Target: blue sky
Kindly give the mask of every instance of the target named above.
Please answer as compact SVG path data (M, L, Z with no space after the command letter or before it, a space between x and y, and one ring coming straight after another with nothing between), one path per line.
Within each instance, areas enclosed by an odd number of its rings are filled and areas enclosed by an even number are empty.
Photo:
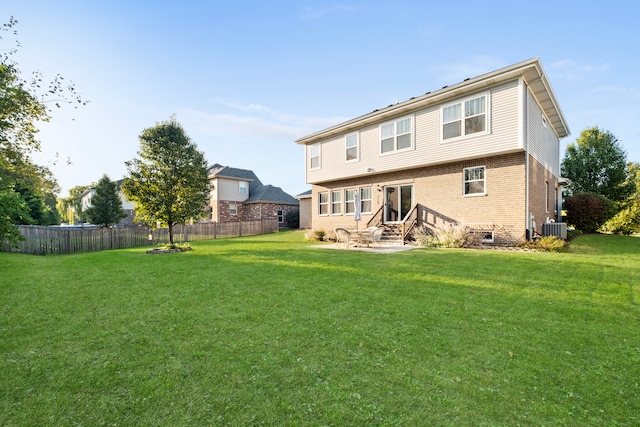
M627 152L629 161L640 162L640 39L637 20L640 3L633 1L371 1L119 1L0 1L5 23L13 15L18 21L18 38L21 44L17 60L24 75L38 69L51 78L58 73L73 81L90 104L77 110L69 108L54 111L53 121L40 125L43 149L36 159L53 170L66 196L70 187L95 182L105 173L115 180L126 176L125 162L137 156L141 131L175 115L209 162L253 170L265 184L275 185L294 195L311 188L304 181L304 150L293 141L310 133L372 111L523 60L540 57L572 133L561 145L574 142L583 129L596 125L615 134ZM5 49L12 38L3 39L0 48ZM60 161L53 163L57 152Z

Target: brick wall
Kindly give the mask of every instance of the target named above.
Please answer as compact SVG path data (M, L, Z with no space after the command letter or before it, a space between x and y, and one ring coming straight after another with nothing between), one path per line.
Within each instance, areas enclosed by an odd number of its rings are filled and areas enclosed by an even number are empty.
M510 154L406 170L385 174L366 176L356 179L343 180L321 185L313 185L312 193L313 230L322 229L330 233L336 226L346 226L353 227L355 224L351 215L338 215L318 216L318 192L361 187L372 187L372 213L376 212L384 203L383 187L390 185L414 184L414 202L422 205L420 212L420 221L429 227L433 227L450 222L457 222L479 229L494 230L495 243L512 243L523 240L526 236L526 221L525 204L526 182L525 152ZM463 196L463 168L485 165L485 184L486 194L482 196ZM363 213L359 227L364 228L373 215Z
M532 157L530 157L529 166L529 183L530 187L529 194L530 211L533 216L533 221L536 227L532 227L538 235L542 235L542 228L543 224L551 220L557 220L557 200L556 195L560 196L560 189L557 178L542 165Z
M219 222L235 222L243 220L244 210L244 205L241 203L233 201L219 201L218 208ZM237 215L231 215L230 210L230 204L235 204L237 208Z
M300 207L296 205L292 205L269 203L254 203L246 204L230 201L219 201L219 222L228 222L247 221L258 220L267 217L277 217L279 209L283 211L283 220L286 220L286 215L290 212L298 212ZM229 207L230 204L235 204L237 207L237 215L231 215ZM282 226L286 226L284 222L279 225Z

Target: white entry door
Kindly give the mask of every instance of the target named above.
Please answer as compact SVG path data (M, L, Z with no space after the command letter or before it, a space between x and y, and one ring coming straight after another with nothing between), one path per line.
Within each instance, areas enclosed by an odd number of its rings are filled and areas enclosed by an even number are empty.
M409 184L410 185L397 185L385 187L385 192L384 219L385 223L394 223L401 222L405 216L409 213L414 203L413 200L413 185Z

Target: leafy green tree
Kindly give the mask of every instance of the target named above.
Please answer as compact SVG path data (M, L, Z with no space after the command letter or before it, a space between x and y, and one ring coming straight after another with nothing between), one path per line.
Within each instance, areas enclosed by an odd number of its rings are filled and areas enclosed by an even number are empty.
M203 154L189 138L180 124L173 117L168 121L162 122L144 130L140 136L139 158L126 162L130 176L123 183L121 187L123 192L128 199L136 204L136 218L154 227L158 223L162 226L168 227L170 244L173 244L173 227L178 224L185 224L188 220L200 218L204 215L209 196L209 183L207 175L207 163Z
M16 54L19 44L16 40L15 47L6 48L0 45L0 198L7 203L0 203L0 217L3 224L0 228L0 239L7 238L14 242L18 232L14 225L24 223L54 223L58 220L55 209L55 191L58 191L57 183L48 169L35 165L29 155L40 148L40 143L37 137L38 129L35 123L49 121L51 114L51 106L59 107L66 103L73 103L77 106L86 104L76 92L74 84L66 84L63 77L57 74L51 82L46 82L41 72L35 71L28 80L22 78L17 64L12 58ZM18 36L14 28L18 22L12 17L0 27L0 41L4 41L7 33Z
M636 191L626 202L624 207L612 218L603 225L602 230L627 235L640 232L640 164L630 162L628 165L629 180L635 183Z
M565 156L562 162L562 175L572 181L568 188L570 193L593 193L602 195L616 203L625 201L635 190L635 183L627 181L627 166L626 153L615 136L611 132L600 130L597 126L583 130L574 144L569 144L566 149Z
M63 221L72 224L79 221L87 222L86 214L82 210L82 194L91 187L89 186L75 186L69 190L69 196L65 198L58 198L56 206L59 214Z
M13 245L24 238L15 226L16 223L23 223L31 220L28 214L28 209L25 201L18 193L3 185L3 180L0 179L0 241L3 237Z
M86 211L87 218L90 223L106 227L116 224L127 215L122 206L122 202L117 190L117 184L109 179L107 175L104 175L98 182L95 188L95 192L91 198L91 205Z

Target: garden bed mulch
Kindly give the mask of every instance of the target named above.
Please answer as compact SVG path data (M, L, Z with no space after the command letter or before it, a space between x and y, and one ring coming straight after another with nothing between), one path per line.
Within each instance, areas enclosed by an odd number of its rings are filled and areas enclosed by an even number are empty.
M191 251L193 249L189 247L186 248L176 248L172 249L162 248L154 248L146 251L148 255L149 254L156 254L175 253Z

